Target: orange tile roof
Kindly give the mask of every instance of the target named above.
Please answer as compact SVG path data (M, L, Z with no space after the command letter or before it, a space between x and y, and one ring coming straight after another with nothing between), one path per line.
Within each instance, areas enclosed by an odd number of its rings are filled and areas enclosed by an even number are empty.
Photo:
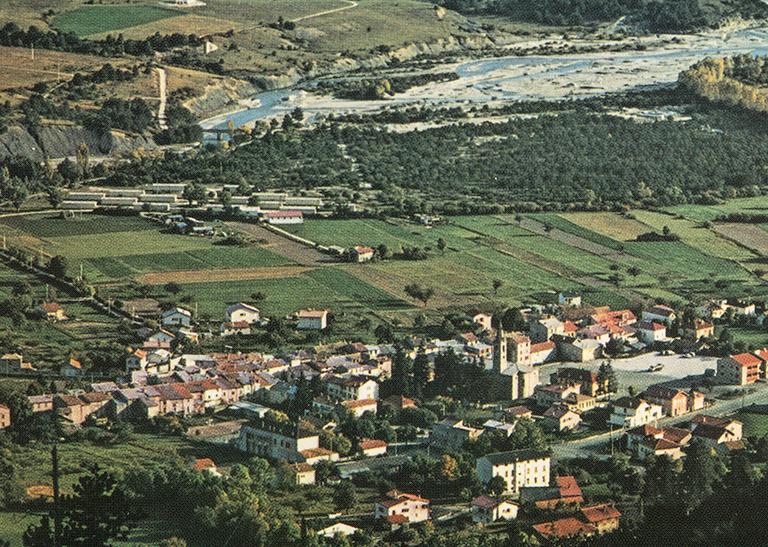
M560 497L582 497L582 491L574 476L557 476L555 480L560 490Z
M361 450L367 450L376 448L387 447L388 443L385 441L377 439L368 439L361 441L359 445Z
M752 354L748 353L740 353L742 354L732 355L730 358L737 363L742 367L753 367L758 366L762 363L757 357Z
M587 536L592 535L596 532L596 528L592 524L587 524L573 517L568 517L549 522L533 525L533 528L543 536L550 538L567 538L577 536Z
M590 523L595 523L611 519L617 519L621 517L621 512L616 509L612 504L600 504L595 506L582 507L581 511L585 519Z
M215 463L212 459L208 458L202 458L195 460L191 469L198 471L202 471L208 469L212 469L216 467Z

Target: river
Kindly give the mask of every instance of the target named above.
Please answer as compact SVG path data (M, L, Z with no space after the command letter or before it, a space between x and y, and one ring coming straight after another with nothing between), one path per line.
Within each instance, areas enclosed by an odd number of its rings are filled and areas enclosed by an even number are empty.
M512 100L537 100L584 96L669 84L675 81L682 70L704 57L746 53L758 55L768 55L768 28L751 28L738 30L727 34L710 33L683 37L681 43L671 43L661 48L644 51L551 55L514 56L471 60L439 66L436 71L454 70L460 78L449 82L437 82L411 89L389 100L369 101L356 101L337 99L304 91L313 82L306 82L290 88L262 92L249 99L255 105L206 120L201 124L204 128L226 129L231 119L236 127L246 126L260 120L280 115L300 106L310 119L320 114L368 112L394 105L422 104L426 105L487 104Z

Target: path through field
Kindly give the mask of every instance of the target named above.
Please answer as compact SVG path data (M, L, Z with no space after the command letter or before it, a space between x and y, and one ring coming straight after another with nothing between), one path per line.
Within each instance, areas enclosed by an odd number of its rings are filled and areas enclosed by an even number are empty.
M291 259L301 266L326 266L333 261L330 257L316 250L289 239L281 236L259 225L239 222L229 222L227 225L242 233L260 240L266 241L266 246L269 250Z
M156 70L159 80L159 103L157 116L159 125L161 129L167 129L166 107L167 101L167 73L165 69L157 66Z
M293 19L292 22L299 22L314 18L337 13L349 10L358 7L358 2L351 0L344 0L348 5L337 8L331 9L308 15Z
M584 238L558 229L553 227L550 231L546 230L545 223L528 218L523 218L520 224L521 227L534 233L540 235L559 241L568 245L599 256L614 260L620 260L623 254L613 249L588 240Z

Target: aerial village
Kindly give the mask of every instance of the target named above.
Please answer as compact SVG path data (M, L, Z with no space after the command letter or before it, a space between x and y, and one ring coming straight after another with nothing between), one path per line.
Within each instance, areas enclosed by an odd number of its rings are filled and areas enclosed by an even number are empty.
M467 310L467 320L473 327L450 340L410 338L406 344L335 343L286 353L188 353L184 348L201 336L231 337L264 327L270 322L253 303L241 302L222 309L220 332L198 332L194 312L179 306L160 312L158 329L141 329L142 344L125 349L125 371L118 377L91 381L76 358L61 364L58 377L79 380L85 388L28 396L33 412L53 414L69 430L117 421L142 422L171 418L186 425L186 434L207 442L233 447L245 456L260 456L284 468L299 489L320 482L342 483L375 473L391 473L421 453L448 454L465 449L475 456L471 466L478 493L464 503L431 501L418 491L388 490L363 519L330 515L320 535L350 535L365 527L389 531L432 520L440 522L468 514L477 526L494 526L526 515L533 535L548 540L592 536L616 529L622 518L621 506L610 499L588 504L576 477L562 472L558 460L579 457L605 458L620 451L638 463L653 457L684 458L689 446L698 442L723 455L744 449L741 423L729 416L748 390L733 398L734 390L753 388L765 378L768 350L719 357L700 357L713 342L714 324L725 316L756 316L761 312L751 303L723 301L707 302L690 318L661 303L640 312L585 307L578 293L560 293L557 305L523 307L513 322L480 310ZM404 385L404 366L428 383L445 374L484 376L502 394L495 403L468 403L460 385L453 388L451 399ZM323 332L328 326L333 310L301 309L289 318L292 329ZM536 449L518 441L514 450L496 450L535 425L546 436ZM35 369L21 354L5 354L0 360L0 371L7 375ZM684 362L688 368L678 381L654 383L654 374ZM212 458L189 462L203 473L227 474ZM66 321L66 308L48 303L41 311L49 321ZM7 407L0 407L0 428L8 427L14 419Z

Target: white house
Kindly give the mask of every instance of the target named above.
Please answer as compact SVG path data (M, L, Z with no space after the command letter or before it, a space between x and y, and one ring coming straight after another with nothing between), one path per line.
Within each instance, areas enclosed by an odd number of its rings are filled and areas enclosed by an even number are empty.
M327 326L329 310L324 310L302 309L297 314L298 323L296 327L300 330L324 330Z
M374 380L366 376L355 376L345 377L331 376L327 381L325 386L328 397L334 400L342 401L351 400L378 400L379 396L379 384Z
M544 487L549 485L550 477L550 466L551 460L549 452L527 449L515 451L492 453L477 459L476 468L479 480L486 486L494 477L500 476L504 480L506 493L516 494L524 487Z
M164 311L161 316L161 322L164 327L190 327L192 320L192 313L188 310L178 307L177 307Z
M511 500L502 498L496 498L485 495L481 495L473 499L472 504L472 516L473 522L486 525L499 520L511 520L516 519L519 511L519 504Z
M244 322L250 324L257 323L260 319L260 310L257 308L241 302L236 304L231 305L226 308L226 322L231 323L237 323Z
M374 518L379 519L385 519L389 524L398 526L403 524L423 522L430 519L430 511L429 507L430 501L417 495L393 491L388 493L388 499L377 502L374 509Z
M661 405L653 404L641 399L634 397L621 397L614 402L608 422L613 425L625 428L634 428L661 419L665 413Z
M662 323L669 327L675 321L676 317L674 309L664 305L656 305L646 310L642 311L642 321Z

